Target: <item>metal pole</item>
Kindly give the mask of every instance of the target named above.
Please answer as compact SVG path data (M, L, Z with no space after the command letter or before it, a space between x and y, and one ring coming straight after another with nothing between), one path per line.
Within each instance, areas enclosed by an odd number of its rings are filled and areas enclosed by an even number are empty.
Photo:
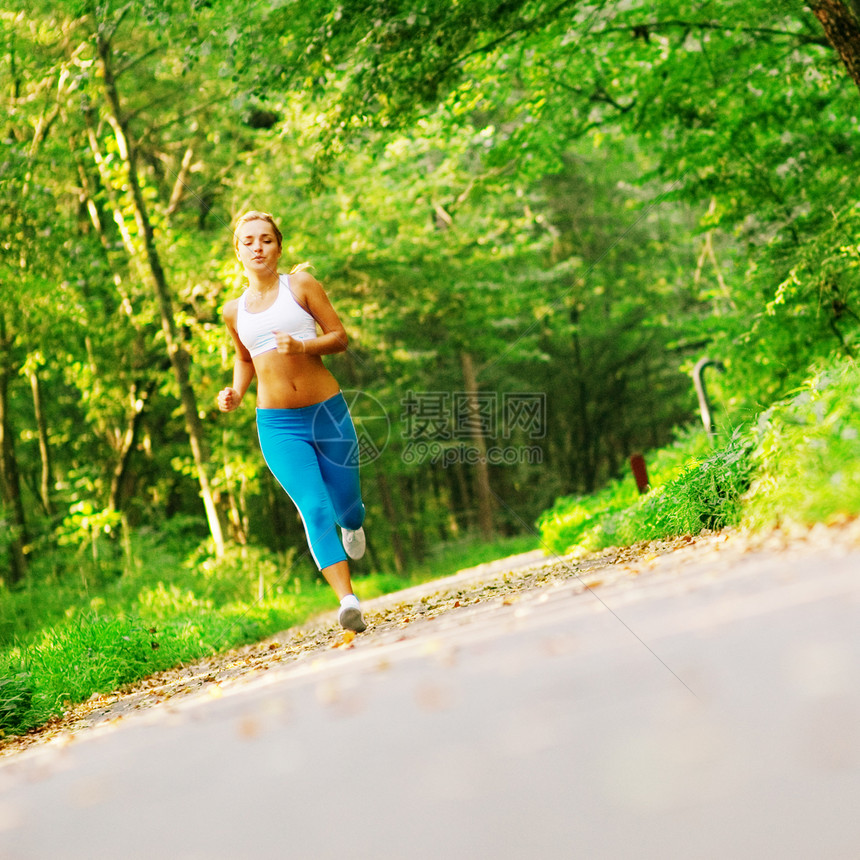
M725 369L723 363L704 356L695 365L692 373L699 404L702 421L710 440L714 443L716 436L716 428L713 421L710 405L703 374L706 367L713 366L722 373Z

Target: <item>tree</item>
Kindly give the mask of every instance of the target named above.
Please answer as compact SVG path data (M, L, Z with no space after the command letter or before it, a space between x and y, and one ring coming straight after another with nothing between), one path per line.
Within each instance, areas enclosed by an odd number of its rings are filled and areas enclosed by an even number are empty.
M127 5L113 20L94 21L94 36L99 64L105 115L112 129L122 167L122 177L129 190L137 241L128 241L129 252L143 256L158 305L166 350L175 376L185 419L185 423L209 526L218 556L224 553L224 538L210 483L208 456L195 393L190 381L189 358L176 325L171 293L156 245L153 229L138 173L138 155L136 143L130 136L129 124L121 103L114 70L114 48L112 42L123 17L130 10ZM92 131L93 155L100 166L104 164ZM124 217L123 211L114 211L115 219L121 224ZM102 180L106 185L112 180L102 172ZM126 236L131 236L126 226Z
M820 22L828 40L839 55L849 75L860 90L860 5L854 0L847 2L840 0L815 0L808 4Z

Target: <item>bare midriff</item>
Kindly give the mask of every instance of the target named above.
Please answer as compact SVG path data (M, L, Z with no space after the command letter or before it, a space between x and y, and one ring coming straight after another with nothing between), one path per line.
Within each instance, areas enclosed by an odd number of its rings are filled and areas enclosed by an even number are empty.
M324 365L320 355L284 354L271 350L258 355L253 359L257 380L257 395L256 400L258 408L275 409L299 408L319 403L337 394L340 388L336 380Z

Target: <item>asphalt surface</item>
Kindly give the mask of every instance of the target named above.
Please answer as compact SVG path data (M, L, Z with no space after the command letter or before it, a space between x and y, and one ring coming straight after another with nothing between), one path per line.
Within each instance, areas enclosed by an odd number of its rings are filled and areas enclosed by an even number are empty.
M714 538L676 552L588 568L585 573L445 612L400 626L372 628L348 644L140 712L8 757L0 763L0 856L6 860L100 858L596 858L857 858L860 854L860 545L811 540L787 547L752 547ZM504 575L505 564L384 599L374 608L419 601L433 590Z

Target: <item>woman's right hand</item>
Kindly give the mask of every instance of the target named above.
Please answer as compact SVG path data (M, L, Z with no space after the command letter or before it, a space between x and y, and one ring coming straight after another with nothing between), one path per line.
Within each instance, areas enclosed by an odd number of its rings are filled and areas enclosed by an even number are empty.
M241 402L241 398L238 392L233 387L228 387L221 390L217 397L217 402L219 409L223 412L230 412L235 410Z

